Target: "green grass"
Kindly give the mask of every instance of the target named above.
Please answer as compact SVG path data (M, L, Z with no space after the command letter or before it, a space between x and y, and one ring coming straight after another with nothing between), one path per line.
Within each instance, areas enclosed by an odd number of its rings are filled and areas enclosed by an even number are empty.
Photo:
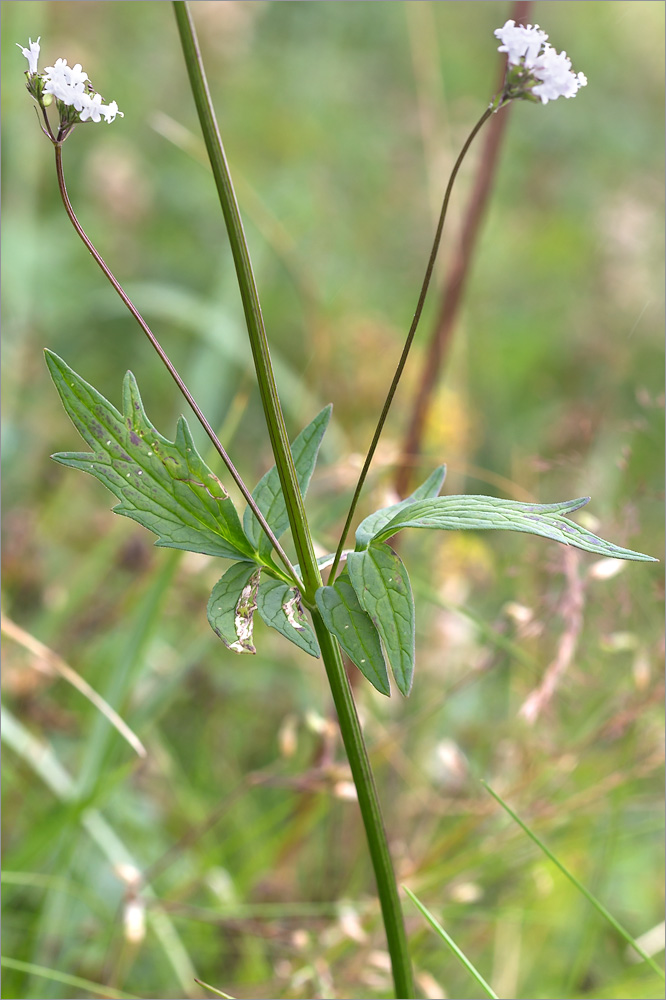
M117 405L123 372L132 368L155 426L170 434L184 405L77 240L59 204L51 149L41 134L23 86L24 60L14 44L42 34L43 65L60 56L82 63L106 99L117 99L125 120L76 131L63 150L72 198L91 237L157 331L243 474L252 485L272 463L253 377L233 268L200 142L170 4L39 2L2 4L4 170L3 289L3 613L58 654L109 702L148 748L145 762L77 690L34 669L29 652L4 640L4 998L208 996L195 978L235 997L388 997L390 978L365 845L340 747L328 733L330 705L321 666L257 623L257 657L237 657L222 647L205 622L208 593L228 564L153 548L150 533L110 513L113 499L98 483L49 461L49 454L81 446L51 386L41 351L48 346ZM500 996L644 998L663 996L663 985L479 786L482 775L635 939L662 921L662 568L630 563L609 580L589 572L597 557L580 554L573 570L556 544L513 534L413 534L401 542L417 600L417 666L411 698L383 699L363 683L356 689L398 872ZM447 461L446 493L489 493L541 502L591 493L592 529L624 546L660 556L663 548L663 7L642 1L546 3L531 14L590 80L576 100L514 107L499 172L419 474ZM460 143L490 96L496 68L492 30L510 16L507 4L446 3L195 3L211 85L246 224L290 433L332 400L335 414L307 500L317 541L332 551L358 469L349 456L365 451L412 313L432 234L434 208ZM469 974L408 905L408 931L422 997L482 995ZM384 501L437 302L430 299L358 520ZM568 571L581 579L585 613L574 659L534 726L519 715L570 626ZM144 875L148 933L139 945L125 940L122 913L133 893L116 866L131 863ZM445 262L473 177L473 155L454 193Z

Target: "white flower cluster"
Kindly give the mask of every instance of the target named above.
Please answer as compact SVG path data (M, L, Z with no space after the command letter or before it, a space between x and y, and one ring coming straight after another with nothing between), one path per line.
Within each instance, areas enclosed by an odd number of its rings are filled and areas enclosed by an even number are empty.
M67 64L67 59L58 58L54 66L46 67L40 75L44 94L50 94L64 105L73 107L79 114L79 119L82 123L88 120L99 122L103 117L107 123L113 122L117 116L125 117L114 100L108 105L103 104L101 95L93 91L87 75L78 63L71 67ZM28 71L30 78L38 74L38 60L41 46L39 37L35 43L29 38L29 48L24 48L17 44L28 61L29 67Z
M587 84L587 79L583 73L574 74L571 70L571 61L564 52L558 53L547 41L548 35L540 29L538 25L516 25L514 20L508 20L503 27L495 30L494 34L501 42L498 51L507 53L508 65L526 69L529 80L529 92L540 98L543 104L562 96L568 98L576 95L579 89Z

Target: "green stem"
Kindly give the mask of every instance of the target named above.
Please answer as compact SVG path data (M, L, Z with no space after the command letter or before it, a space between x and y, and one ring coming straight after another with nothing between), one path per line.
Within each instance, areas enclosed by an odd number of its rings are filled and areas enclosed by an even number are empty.
M303 575L306 601L312 601L316 590L322 584L307 523L304 505L291 452L270 358L267 336L248 247L224 149L211 101L195 30L187 4L182 0L174 0L173 5L190 82L230 241L266 421L294 541Z
M357 793L375 874L392 967L396 997L405 1000L414 996L414 985L399 895L376 787L355 706L350 684L345 670L337 641L327 630L319 612L316 608L312 615L338 718L342 737Z
M471 131L455 163L448 182L436 230L414 316L408 332L404 347L386 398L361 472L355 490L328 578L329 585L333 582L339 564L346 540L365 481L390 408L408 357L423 309L435 264L453 185L464 158L475 137L487 120L500 107L496 97Z
M314 604L314 593L323 583L314 553L302 497L296 475L274 378L256 284L238 206L211 101L195 31L186 2L174 0L173 5L190 81L230 240L267 424L305 586L304 597L311 608ZM392 963L396 997L407 1000L415 996L402 912L377 793L350 686L343 664L337 640L329 633L315 606L312 614L339 721L342 736L356 788L374 870Z

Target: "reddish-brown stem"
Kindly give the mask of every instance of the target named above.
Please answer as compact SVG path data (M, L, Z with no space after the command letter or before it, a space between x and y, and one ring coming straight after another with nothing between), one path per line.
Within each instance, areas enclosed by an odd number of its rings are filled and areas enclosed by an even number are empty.
M213 429L158 340L90 240L80 224L72 206L67 191L62 163L62 142L56 140L54 144L56 165L59 189L66 212L77 233L127 308L136 320L147 337L179 389L189 404L213 445L220 455L229 472L282 561L291 579L301 585L298 576L288 557L282 548Z

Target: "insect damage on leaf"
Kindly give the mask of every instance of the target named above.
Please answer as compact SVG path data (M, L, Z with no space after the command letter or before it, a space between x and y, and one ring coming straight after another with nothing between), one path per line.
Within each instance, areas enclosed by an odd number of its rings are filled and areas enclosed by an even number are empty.
M282 605L283 610L290 625L294 628L300 631L304 630L305 626L302 621L304 612L297 592L294 597Z
M243 589L237 604L234 622L237 636L237 641L226 645L231 649L238 652L256 653L255 647L252 643L253 631L253 618L257 605L257 594L261 571L257 570Z
M253 641L253 618L257 605L257 594L259 587L261 568L246 562L238 562L231 566L213 588L208 604L208 619L212 629L228 648L239 653L256 653Z
M257 596L257 610L264 623L282 635L311 656L320 657L320 651L315 634L305 614L301 601L301 595L297 588L290 587L281 581L267 576L261 584Z

